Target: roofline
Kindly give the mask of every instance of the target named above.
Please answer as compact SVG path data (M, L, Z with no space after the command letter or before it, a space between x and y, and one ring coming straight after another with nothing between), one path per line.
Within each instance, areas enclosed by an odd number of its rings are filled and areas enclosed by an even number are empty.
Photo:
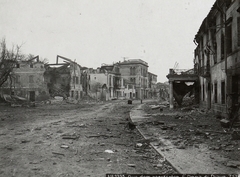
M157 76L157 75L150 72L147 72L155 76Z

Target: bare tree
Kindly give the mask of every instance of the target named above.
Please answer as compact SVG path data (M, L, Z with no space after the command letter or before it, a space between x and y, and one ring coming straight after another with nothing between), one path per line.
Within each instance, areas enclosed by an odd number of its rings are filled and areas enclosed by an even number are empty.
M0 43L0 87L6 82L16 64L17 64L17 61L22 59L23 57L24 56L20 54L20 46L13 46L11 50L7 49L6 43L5 39L1 39L3 40Z

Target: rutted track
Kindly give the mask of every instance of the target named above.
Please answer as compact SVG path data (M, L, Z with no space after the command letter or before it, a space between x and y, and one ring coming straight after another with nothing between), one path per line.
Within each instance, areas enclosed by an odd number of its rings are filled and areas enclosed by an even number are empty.
M51 105L44 105L34 108L13 108L3 107L1 114L1 118L5 118L1 121L0 138L1 143L0 148L1 152L0 171L0 176L82 176L105 176L106 173L124 173L153 174L174 173L173 169L144 141L136 129L132 131L125 129L129 116L129 112L134 105L129 105L122 101L115 101L102 104L91 104L71 105L67 104Z

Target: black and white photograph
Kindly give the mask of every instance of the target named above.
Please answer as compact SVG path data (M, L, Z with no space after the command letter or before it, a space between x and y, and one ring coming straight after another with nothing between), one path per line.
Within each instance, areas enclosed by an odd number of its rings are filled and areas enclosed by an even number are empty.
M239 177L240 171L240 0L0 0L0 177Z

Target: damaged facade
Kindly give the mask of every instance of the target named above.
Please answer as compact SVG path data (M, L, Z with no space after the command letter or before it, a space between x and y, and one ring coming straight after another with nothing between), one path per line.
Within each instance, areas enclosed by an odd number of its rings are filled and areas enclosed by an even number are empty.
M154 74L150 72L148 72L148 90L149 88L148 92L148 96L149 98L156 97L157 95L157 91L158 93L157 88L157 84L156 86L157 82L157 75Z
M194 66L195 70L199 76L199 95L200 105L205 108L213 110L216 114L220 114L225 117L229 107L238 103L240 90L240 57L240 4L239 0L217 0L208 14L202 23L199 30L196 35L194 41L197 46L195 50L194 61Z
M75 62L67 58L58 55L57 58L56 64L49 64L45 73L45 78L47 82L49 93L52 97L57 96L61 96L66 99L67 98L78 100L82 97L83 93L81 78L81 66ZM64 63L59 63L58 60L59 58L63 59Z
M157 75L150 73L148 75L148 64L144 61L140 59L129 59L122 62L118 62L111 65L104 64L99 68L95 70L89 69L88 74L89 72L88 86L89 94L93 97L98 97L98 99L108 100L115 99L140 99L149 98L153 96L154 90L157 93L156 89ZM97 90L98 94L95 94L97 82L99 86Z
M1 93L1 95L5 94L10 95L15 95L26 99L29 101L41 101L45 100L49 98L48 90L46 82L44 76L45 70L46 72L45 66L43 62L39 61L39 57L38 56L26 61L19 61L13 69L8 80L4 83L0 89Z
M74 61L65 57L57 55L56 59L56 63L49 64L45 64L39 61L39 56L27 61L22 61L18 63L11 74L10 80L3 84L1 91L2 94L15 95L22 97L30 101L43 101L56 96L64 97L62 99L68 99L79 100L85 96L105 101L115 99L141 99L153 97L155 94L156 89L157 75L148 72L148 64L144 61L140 59L131 59L111 64L102 64L102 66L96 69L82 67ZM59 62L60 58L63 62Z
M239 56L240 52L240 0L216 0L213 6L201 25L194 39L196 46L194 53L194 69L192 73L183 71L177 72L172 68L167 76L169 80L170 90L170 107L173 108L173 96L178 104L181 104L182 99L186 93L191 90L185 83L190 81L194 83L192 92L195 92L195 101L200 104L200 106L209 110L213 110L217 114L225 117L228 116L228 112L229 108L238 103L240 90L240 72L239 67L240 60Z
M194 71L193 69L188 70L178 69L170 69L168 74L167 77L169 80L169 102L171 110L173 107L174 109L174 101L172 100L176 99L175 100L179 106L181 106L183 101L183 99L189 92L191 96L193 93L195 96L198 95L198 89L197 91L198 85L198 76Z

